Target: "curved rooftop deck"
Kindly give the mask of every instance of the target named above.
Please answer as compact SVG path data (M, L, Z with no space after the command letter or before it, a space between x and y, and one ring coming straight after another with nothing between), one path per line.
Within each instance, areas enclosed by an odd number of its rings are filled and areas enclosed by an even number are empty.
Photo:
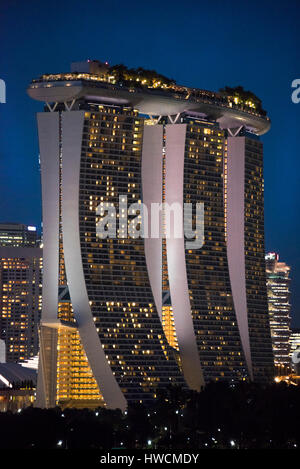
M264 111L259 112L249 100L249 105L237 103L233 97L215 92L182 86L173 83L169 84L163 84L159 87L144 86L140 83L111 83L109 77L88 73L67 73L63 74L48 74L32 81L27 90L29 96L36 100L50 103L57 102L68 102L82 98L98 102L110 104L132 106L141 113L154 116L169 115L174 115L184 112L193 112L212 120L218 121L222 128L233 128L243 126L258 135L266 133L270 127L270 119L266 116Z

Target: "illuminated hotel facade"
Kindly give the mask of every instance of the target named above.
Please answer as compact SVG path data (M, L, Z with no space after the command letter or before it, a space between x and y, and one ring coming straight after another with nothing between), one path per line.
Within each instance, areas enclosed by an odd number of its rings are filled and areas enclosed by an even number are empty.
M76 64L71 74L45 75L31 83L27 92L32 98L45 102L45 112L38 114L38 124L42 179L44 246L43 308L40 332L40 358L37 397L37 405L48 406L71 402L77 406L87 402L125 409L128 401L144 401L155 397L158 388L173 383L199 390L210 380L229 380L252 379L263 383L273 377L273 360L269 327L265 284L262 145L257 136L266 132L270 125L268 118L254 109L252 102L242 103L236 98L206 91L191 89L155 79L150 83L139 77L135 87L127 76L122 83L103 63ZM98 207L107 202L116 206L125 194L129 204L142 202L150 210L151 204L204 203L204 246L200 249L186 249L184 237L165 236L165 212L161 212L159 237L135 238L122 236L122 211L119 215L118 236L114 239L97 237Z
M291 364L290 351L290 337L291 331L290 302L290 267L285 263L279 261L279 254L272 252L265 255L266 262L267 284L268 300L269 316L275 367L283 367L290 368Z

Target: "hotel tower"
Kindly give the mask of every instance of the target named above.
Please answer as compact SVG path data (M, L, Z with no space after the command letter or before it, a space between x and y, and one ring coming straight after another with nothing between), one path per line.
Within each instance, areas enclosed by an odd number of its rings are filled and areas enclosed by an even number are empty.
M171 383L199 390L210 380L252 380L265 383L273 377L273 359L268 315L264 247L263 151L259 136L268 131L270 123L257 97L241 88L223 90L218 93L180 86L163 76L143 69L129 70L124 66L111 67L106 63L88 61L72 64L71 73L44 75L30 83L28 93L32 98L45 103L44 110L37 115L42 179L44 264L42 320L40 326L40 354L37 396L37 406L100 406L125 409L128 402L155 399L157 391ZM166 235L166 215L164 207L185 204L204 204L204 242L202 248L194 249L184 236ZM160 206L158 236L135 237L125 236L131 215L120 207L123 200L130 204L144 204L148 209L148 225L152 223L152 205ZM101 208L108 205L118 207L116 237L100 237L97 232ZM137 211L143 226L146 213ZM180 220L184 233L183 215Z

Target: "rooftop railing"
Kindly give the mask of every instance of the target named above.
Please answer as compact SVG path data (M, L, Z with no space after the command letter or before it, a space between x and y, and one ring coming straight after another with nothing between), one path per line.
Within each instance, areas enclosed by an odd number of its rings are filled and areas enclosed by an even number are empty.
M136 83L134 81L124 80L118 83L114 82L114 78L106 75L100 75L85 73L67 73L63 74L47 74L43 75L37 79L32 80L33 85L38 83L53 82L79 81L88 83L89 86L102 87L118 90L125 90L131 92L150 92L154 94L159 94L163 96L169 96L176 99L182 99L207 104L220 106L243 112L267 120L271 120L266 115L265 110L258 110L248 106L244 103L237 104L232 96L228 96L215 92L182 86L173 83L169 84L163 84L160 86L149 86L140 82Z

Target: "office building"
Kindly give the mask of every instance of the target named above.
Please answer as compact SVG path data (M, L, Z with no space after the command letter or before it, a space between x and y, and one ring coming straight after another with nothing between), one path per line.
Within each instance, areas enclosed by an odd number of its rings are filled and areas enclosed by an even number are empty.
M286 374L290 369L290 325L291 321L290 312L290 267L283 262L279 262L279 254L270 252L265 255L266 263L268 306L272 343L274 358L274 362L278 373L284 370ZM278 370L280 366L283 370Z
M41 316L42 301L41 296L42 272L42 250L38 244L35 227L27 227L21 224L0 224L1 241L0 248L0 337L5 343L7 362L20 362L29 359L37 354L39 349L38 327Z
M37 230L35 226L28 226L23 224L15 223L0 223L0 247L35 247L37 243Z

